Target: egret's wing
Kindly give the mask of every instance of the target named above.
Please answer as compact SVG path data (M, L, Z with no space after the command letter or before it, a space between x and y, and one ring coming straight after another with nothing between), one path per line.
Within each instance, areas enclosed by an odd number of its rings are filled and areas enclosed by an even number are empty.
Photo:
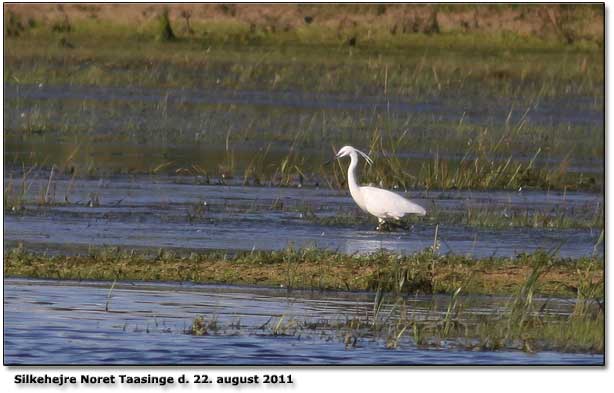
M407 214L426 215L425 209L421 206L393 192L375 187L365 186L361 188L361 193L368 212L380 218L390 218L399 219Z

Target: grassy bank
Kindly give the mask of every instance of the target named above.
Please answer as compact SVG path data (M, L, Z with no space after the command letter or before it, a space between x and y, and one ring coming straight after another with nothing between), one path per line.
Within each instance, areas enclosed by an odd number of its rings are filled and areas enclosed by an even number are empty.
M171 9L169 14L162 8L132 7L96 7L89 12L73 7L48 10L34 6L14 6L5 11L6 26L13 34L6 34L5 81L21 83L37 83L163 87L179 87L308 91L366 94L430 96L452 91L469 90L473 93L512 96L549 96L565 94L593 95L603 84L602 50L603 38L599 25L603 17L598 7L576 7L562 10L556 7L530 7L515 10L509 7L478 7L464 11L453 8L436 10L423 7L409 7L401 13L386 12L378 17L367 10L347 7L339 6L314 7L315 14L292 6L251 7L250 13L237 11L234 16L217 9L207 15L199 15L198 11ZM430 31L420 28L407 28L397 33L400 24L432 18L435 13L442 21L464 13L469 17L493 19L473 28L440 28ZM512 15L518 20L525 18L527 27L510 26L497 31L493 26L494 21L511 19ZM569 40L561 35L563 31L578 38ZM270 15L291 9L285 17ZM127 20L126 16L132 13L134 20ZM310 13L314 23L307 22Z
M144 31L153 28L168 32L156 38L170 40L186 36L199 35L211 24L225 24L237 30L271 34L298 33L307 28L331 30L331 37L319 37L333 40L338 34L352 32L363 33L372 32L367 38L374 40L381 38L377 33L391 37L419 33L434 35L457 31L490 33L513 32L527 37L532 36L540 39L559 40L568 44L582 40L599 41L603 33L603 6L599 4L586 5L574 4L559 5L503 4L421 4L257 4L126 4L120 5L104 4L43 4L31 5L9 4L4 8L8 13L7 30L15 36L25 27L19 25L20 19L30 25L40 20L64 32L72 21L112 22ZM168 31L168 24L174 26L172 35Z
M429 250L406 256L384 253L379 253L363 256L342 254L312 249L275 251L258 251L233 254L217 252L193 253L188 256L176 255L169 251L161 251L156 255L127 250L107 249L80 256L50 256L35 254L17 248L5 253L4 274L8 276L65 279L182 281L247 285L258 285L291 288L309 288L319 290L382 290L403 293L453 293L461 286L464 293L479 294L512 294L518 291L535 269L539 269L540 277L534 292L541 295L574 296L590 292L590 297L603 298L603 260L587 257L574 260L565 260L540 253L521 255L516 258L500 258L475 259L461 256L441 256Z

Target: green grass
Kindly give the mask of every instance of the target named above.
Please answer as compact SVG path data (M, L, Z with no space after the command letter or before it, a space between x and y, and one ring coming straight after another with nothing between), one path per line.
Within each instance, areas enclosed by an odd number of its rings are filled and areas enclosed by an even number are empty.
M48 166L54 165L61 171L77 171L79 176L125 173L159 173L244 179L242 184L292 186L301 183L313 186L316 182L334 188L344 188L346 172L343 162L325 167L321 164L333 155L333 151L350 140L357 146L368 146L367 152L375 159L374 167L362 166L361 181L398 189L539 189L600 191L603 186L603 176L599 173L569 171L576 160L581 162L603 154L603 135L582 129L559 130L546 127L509 127L505 124L490 128L479 126L452 126L444 124L430 124L416 115L418 121L409 128L403 124L413 119L378 120L367 127L361 118L352 119L343 113L331 114L314 113L306 119L298 114L285 118L274 118L274 113L258 122L240 120L228 126L223 117L233 114L249 120L250 111L217 111L201 113L194 108L165 119L156 111L152 121L136 125L132 120L140 108L120 109L120 103L115 104L107 117L105 109L81 105L71 119L55 115L62 109L52 105L43 111L39 106L30 107L31 111L22 112L28 103L19 103L19 108L4 109L8 123L6 133L8 146L28 146L34 154L13 156L13 164L33 166L48 160ZM122 124L116 132L99 132L105 122ZM412 152L425 158L399 158L403 152ZM60 146L51 143L59 138L69 138L69 142ZM304 130L291 122L299 117L306 126ZM256 145L250 150L243 147L246 141ZM143 149L149 150L147 160L142 160ZM588 138L580 138L586 131L594 134ZM203 156L201 148L210 150ZM324 121L331 134L324 130ZM169 141L169 131L175 141ZM262 130L279 130L273 133Z
M547 310L549 299L535 299L540 282L552 267L549 260L542 255L535 255L524 280L503 305L496 305L484 315L484 305L480 306L481 313L475 314L470 311L472 304L471 297L464 297L465 286L460 286L451 294L447 304L442 308L437 299L430 300L429 304L422 300L417 313L413 308L417 306L401 292L403 284L386 294L380 288L375 294L372 311L364 315L313 321L282 315L273 316L258 329L258 334L268 334L275 336L313 337L345 345L346 350L350 350L366 341L379 344L388 349L395 349L408 343L422 349L458 349L478 351L516 350L532 353L543 350L590 353L603 353L605 346L603 295L603 286L588 276L581 278L577 296L571 313L552 313ZM220 326L215 318L208 320L199 315L186 332L194 335L217 334L228 329L241 329L233 324L228 327ZM585 271L590 271L594 265L589 265ZM591 293L587 298L585 290Z
M597 288L588 294L590 298L603 296L603 260L597 257L588 257L572 260L559 258L542 253L522 254L515 258L498 257L475 259L465 256L439 255L431 250L405 256L382 252L369 255L347 255L314 249L242 252L235 254L220 252L195 253L184 255L162 250L155 254L130 250L111 249L93 250L89 255L73 256L52 256L29 253L20 247L5 252L4 276L65 279L189 281L193 282L280 286L288 288L337 289L344 290L382 290L403 293L454 293L460 285L465 293L494 294L510 294L519 290L536 263L548 266L534 292L546 295L575 296L584 283L590 283Z
M559 316L538 312L531 315L521 323L516 319L515 314L508 306L494 315L478 317L464 311L470 304L461 297L452 296L446 314L433 313L426 318L413 314L407 301L399 299L388 305L388 311L384 312L377 308L366 316L339 321L327 320L302 320L296 317L272 316L256 333L234 323L227 325L219 323L215 318L208 319L203 316L196 317L185 333L197 336L232 334L252 334L289 337L311 338L318 340L325 340L333 345L343 344L348 351L365 344L378 345L390 350L411 346L422 349L443 350L500 351L523 351L529 353L544 351L555 351L575 353L603 353L605 348L604 313L596 304L584 316ZM437 307L434 301L431 309Z
M422 348L456 349L490 351L494 350L551 351L602 353L604 349L604 263L600 258L561 259L545 253L523 254L513 258L497 258L475 259L459 256L442 256L430 249L408 256L385 253L358 256L311 249L236 253L209 252L182 256L162 249L155 253L131 250L109 249L93 250L84 256L53 256L30 253L20 247L5 252L4 277L122 281L181 281L270 286L290 289L309 288L316 290L366 290L375 292L372 310L365 315L343 320L302 320L281 315L273 316L256 333L275 336L307 336L311 334L342 343L350 350L365 340L393 349L409 344ZM227 331L241 332L240 322L226 326L213 317L196 317L185 333L196 335L223 334ZM468 312L472 305L471 294L502 295L508 298L495 314L481 315ZM439 300L433 299L426 315L412 313L411 294L448 294L449 300L442 305ZM546 308L550 296L565 297L574 302L570 314L549 313Z
M384 137L377 129L373 132L367 153L380 158L374 166L365 165L363 181L401 189L419 188L428 190L435 189L509 189L516 190L529 188L544 189L598 189L597 180L591 176L586 177L581 173L568 173L569 160L563 159L558 164L547 166L537 166L536 161L546 146L534 145L531 158L527 160L519 160L503 146L509 142L521 139L519 135L521 126L503 129L500 135L489 135L489 130L485 128L475 136L466 137L462 159L454 160L440 158L438 147L432 160L424 160L421 164L418 172L408 172L406 162L398 157L398 153L409 148L415 141L409 136L405 142L406 134L402 134L395 139L391 136ZM344 167L340 165L338 174L345 177ZM338 175L335 183L340 183Z
M139 28L102 21L81 20L70 22L70 31L54 29L39 23L6 40L5 82L164 87L183 87L236 89L336 91L357 94L378 94L428 96L469 89L475 94L494 94L508 96L551 96L573 94L602 96L603 72L602 61L592 61L602 53L601 46L580 41L572 46L558 42L517 36L513 34L453 33L428 35L417 33L399 35L369 33L364 29L351 34L359 37L357 46L351 48L343 44L348 38L327 27L303 27L290 32L274 32L250 31L250 27L231 23L209 23L205 26L193 25L197 33L170 40L157 38L170 27L161 18ZM369 40L359 36L369 34ZM58 42L70 42L69 47Z
M346 349L352 349L365 340L380 342L388 349L395 349L404 344L402 336L409 336L411 344L420 348L460 349L477 351L518 350L532 353L545 350L554 351L593 353L603 353L605 346L605 319L603 303L603 282L596 281L593 275L596 264L590 262L578 268L576 302L570 315L545 312L549 299L535 299L547 275L552 273L554 265L551 257L545 254L536 254L524 257L525 277L519 282L504 306L486 315L474 315L467 310L471 307L471 297L464 297L467 282L461 283L451 294L445 312L436 311L441 307L436 300L430 300L432 305L420 308L434 310L426 315L414 313L407 297L403 295L407 279L415 281L416 277L403 276L396 270L394 277L395 285L384 292L380 284L375 295L372 312L343 321L302 321L294 318L286 319L284 315L278 316L276 323L273 316L260 329L266 329L274 336L282 335L301 336L319 332L319 338L325 338L344 343ZM199 335L206 325L203 317L194 319L193 327L188 333ZM433 270L439 266L439 262L432 264Z

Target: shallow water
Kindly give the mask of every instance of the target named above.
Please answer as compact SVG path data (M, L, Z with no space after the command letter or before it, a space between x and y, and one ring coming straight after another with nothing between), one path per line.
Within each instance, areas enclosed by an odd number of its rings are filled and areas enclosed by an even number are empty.
M243 173L253 161L267 151L261 170L263 175L271 176L296 142L301 152L300 166L305 173L317 172L320 164L330 158L332 144L370 145L373 129L380 129L384 138L400 139L400 134L407 133L402 149L395 149L405 168L417 169L437 156L454 166L467 152L467 141L478 140L481 130L489 129L496 141L509 127L534 128L517 134L505 152L500 151L489 159L506 161L511 154L515 161L535 160L536 165L557 166L562 163L568 172L581 172L602 185L603 171L603 111L590 97L543 98L534 102L514 102L507 99L485 100L477 96L428 99L412 97L354 96L334 94L282 91L250 91L35 85L16 85L5 82L5 165L62 165L69 160L83 172L94 170L98 173L147 173L163 164L167 173L197 165L210 173L216 173L231 160L235 176ZM459 129L461 123L467 125L467 130ZM543 147L536 157L537 147Z
M189 178L139 177L118 177L102 180L80 180L56 179L50 193L59 204L39 207L35 198L47 189L47 179L41 176L29 181L29 193L34 196L24 209L6 213L4 233L5 247L23 243L30 248L52 252L69 248L82 249L92 246L118 246L126 248L168 248L188 250L222 249L227 250L271 250L292 247L319 247L346 253L369 253L383 249L403 253L413 253L433 245L436 224L417 219L409 229L381 233L374 230L376 223L359 211L347 192L324 189L229 186L196 184ZM514 256L523 252L558 250L558 254L564 257L578 257L603 253L603 244L595 247L600 234L600 229L571 228L567 229L511 227L493 229L455 224L443 221L439 225L440 252L486 257L491 256ZM603 202L601 195L581 193L522 192L409 192L403 194L431 210L435 209L452 214L461 214L468 209L490 209L504 214L520 211L530 215L537 212L574 217L591 217ZM350 221L334 224L323 224L311 217L327 218L345 214L350 216Z
M100 175L100 180L79 179L73 185L67 177L55 179L49 191L58 205L40 207L35 204L45 192L49 171L34 172L28 180L29 200L25 210L5 214L5 242L10 246L22 242L33 248L50 251L91 246L160 247L191 250L214 249L246 250L314 246L350 253L373 252L383 248L408 254L433 245L436 223L417 220L410 230L382 234L372 231L376 224L359 212L347 193L313 188L241 187L244 170L255 161L262 182L273 177L297 136L301 134L299 166L306 172L305 179L292 179L291 185L323 183L316 171L330 155L331 140L367 144L373 127L386 127L396 139L405 131L408 139L417 141L397 152L405 167L415 170L435 156L456 163L466 152L467 141L475 140L481 127L502 129L534 125L550 127L542 138L556 138L552 148L558 152L541 153L535 162L540 165L561 165L571 172L583 172L589 181L601 182L603 161L598 154L603 126L602 111L590 97L544 98L528 104L501 99L486 101L480 97L424 99L413 97L355 96L303 92L166 89L78 86L20 85L5 83L5 162L15 190L21 187L19 170L32 166L74 169L81 178L86 173ZM506 217L526 213L554 217L569 217L592 223L565 229L516 227L495 230L484 227L467 227L446 219L438 223L441 252L479 256L508 255L539 250L557 250L561 256L577 257L603 253L603 246L595 247L601 231L594 219L603 208L603 195L586 193L523 192L409 192L403 193L432 211L461 215L469 209L482 212L485 208ZM519 145L509 146L515 160L533 160L536 143L531 130L517 135ZM336 225L320 225L324 218L350 217ZM194 173L195 165L204 176L185 177L177 174ZM232 181L218 177L227 172L236 176ZM119 173L141 173L137 176L115 176ZM235 186L206 186L217 182ZM507 160L506 153L492 160ZM465 131L460 124L473 124ZM98 205L87 207L94 198ZM4 178L5 190L10 179Z
M480 110L470 110L474 107L468 101L462 102L454 101L454 105L442 100L430 100L419 102L409 97L373 96L362 95L358 97L350 95L289 91L210 90L183 88L173 88L159 89L153 88L33 85L17 85L5 83L5 99L53 100L87 100L136 102L149 102L158 103L161 97L170 104L225 104L318 109L388 111L406 113L436 113L441 120L458 118L462 116L482 120L491 115L502 117L509 115L512 122L525 118L533 122L585 123L599 125L603 125L603 114L595 104L595 99L590 97L576 97L564 99L552 99L529 107L525 114L520 110L509 112L510 101L505 99L482 101ZM575 111L560 110L575 107Z
M416 347L409 337L404 337L395 350L386 349L383 340L376 338L359 338L356 348L346 349L342 338L332 332L315 329L297 334L275 335L270 328L283 316L283 321L344 321L353 317L362 318L372 310L373 294L276 290L272 289L165 283L118 283L110 293L111 283L5 279L4 287L4 363L11 365L71 364L190 364L194 365L235 364L505 364L603 364L603 355L544 352L529 354L518 351L477 352L445 348L429 349ZM434 298L426 297L407 298L410 311L420 318L439 318L450 300L442 297L435 310L428 308ZM490 297L476 297L466 311L471 314L494 315L506 299ZM201 315L210 319L215 317L223 329L204 336L193 336L186 333L194 318ZM567 314L571 308L570 301L550 299L544 312Z

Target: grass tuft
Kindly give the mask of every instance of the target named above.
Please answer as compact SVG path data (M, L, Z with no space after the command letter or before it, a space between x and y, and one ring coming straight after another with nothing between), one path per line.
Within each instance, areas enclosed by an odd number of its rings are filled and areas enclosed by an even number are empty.
M172 28L171 23L169 17L169 11L165 8L161 13L158 18L158 24L156 34L156 39L161 42L166 42L175 41L177 38Z

